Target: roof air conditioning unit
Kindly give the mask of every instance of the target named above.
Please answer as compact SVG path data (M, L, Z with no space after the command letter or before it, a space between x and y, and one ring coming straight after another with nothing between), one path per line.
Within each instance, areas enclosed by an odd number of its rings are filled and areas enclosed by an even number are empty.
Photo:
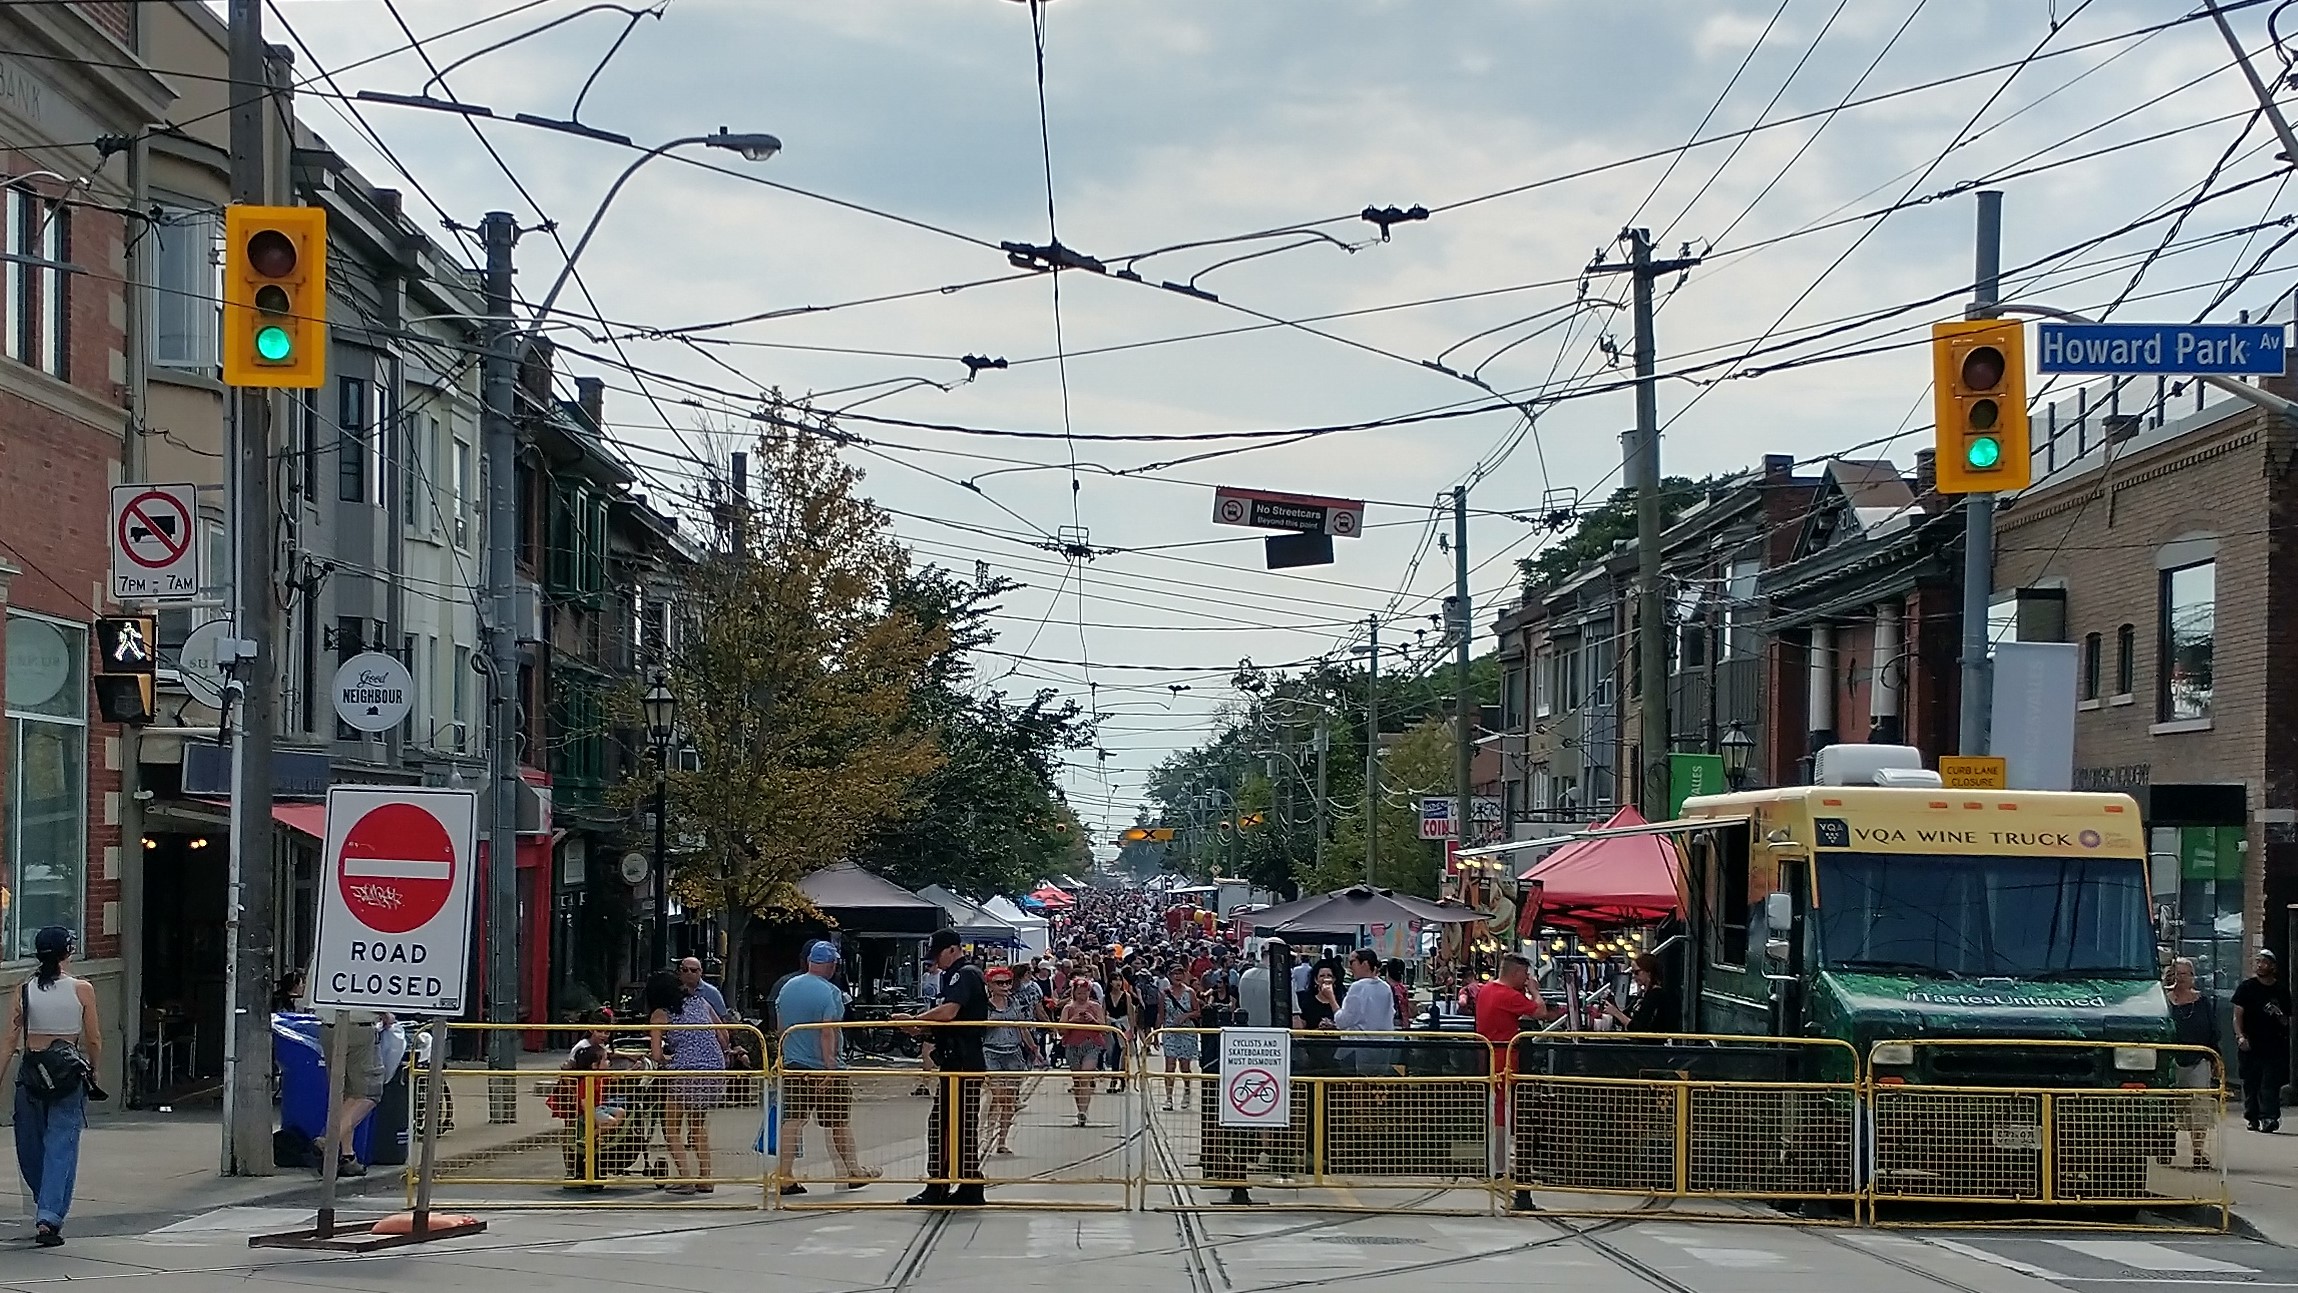
M1821 748L1814 761L1814 784L1825 786L1939 787L1942 783L1936 773L1923 768L1921 752L1912 746L1875 744L1838 744Z

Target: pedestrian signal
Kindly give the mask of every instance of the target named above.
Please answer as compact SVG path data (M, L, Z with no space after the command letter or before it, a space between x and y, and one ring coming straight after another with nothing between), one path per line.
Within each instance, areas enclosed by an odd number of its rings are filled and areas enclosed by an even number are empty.
M101 618L95 621L92 634L97 657L93 683L100 716L109 723L148 724L155 715L156 621L152 615Z

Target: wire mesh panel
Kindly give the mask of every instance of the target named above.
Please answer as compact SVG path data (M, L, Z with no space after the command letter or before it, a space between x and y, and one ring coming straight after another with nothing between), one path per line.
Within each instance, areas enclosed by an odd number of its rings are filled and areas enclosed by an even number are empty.
M788 1064L791 1037L814 1032L824 1040L795 1048L801 1054L836 1054L838 1025L805 1025L786 1031L768 1140L773 1190L782 1207L892 1206L917 1193L931 1198L980 1192L985 1207L1130 1207L1140 1115L1137 1074L1130 1066L1108 1071L1099 1060L1122 1037L1116 1029L1064 1026L1070 1040L1059 1057L1041 1045L1035 1030L1010 1060L1002 1047L981 1048L971 1039L988 1036L985 1024L904 1024L921 1032L938 1060L968 1062L965 1068L894 1065L881 1055L850 1055L836 1068L802 1068Z
M1876 1085L1872 1090L1874 1126L1871 1192L1875 1197L1975 1201L2040 1201L2044 1196L2044 1092L2025 1090Z
M767 1077L761 1070L726 1068L729 1054L763 1054L763 1037L742 1025L581 1027L455 1024L455 1035L515 1032L522 1044L517 1068L502 1069L475 1062L450 1062L443 1076L442 1122L433 1169L433 1185L460 1206L561 1204L762 1206L766 1164L757 1144L763 1121ZM422 1112L432 1098L428 1075L415 1085L415 1107ZM406 1185L413 1190L420 1155L410 1154Z
M1874 1081L1869 1090L1874 1117L1872 1199L1897 1199L2150 1209L2143 1217L2158 1217L2173 1209L2214 1209L2221 1228L2231 1220L2220 1141L2224 1109L2223 1072L2217 1054L2205 1048L2049 1040L1937 1039L1883 1044L1896 1049L1891 1071L1917 1079L1944 1071L1966 1076L1963 1084L1926 1086L1908 1079ZM2010 1073L2016 1079L2001 1086L1974 1085L1969 1074ZM2045 1072L2057 1079L2048 1086L2015 1075Z
M1577 1193L1622 1193L1668 1195L1678 1194L1678 1111L1684 1093L1681 1084L1663 1081L1534 1077L1512 1082L1515 1182L1521 1188L1544 1188Z
M1857 1201L1858 1057L1846 1043L1824 1039L1632 1034L1526 1034L1507 1048L1508 1175L1522 1207L1528 1191L1680 1198Z
M1144 1193L1153 1206L1206 1206L1191 1189L1265 1191L1283 1206L1387 1211L1399 1208L1484 1215L1490 1211L1493 1088L1490 1049L1479 1037L1422 1033L1298 1032L1289 1038L1290 1081L1282 1126L1224 1126L1218 1030L1163 1030L1150 1038L1150 1058L1190 1050L1176 1039L1194 1037L1207 1071L1181 1077L1190 1092L1166 1107L1163 1072L1144 1073L1144 1097L1160 1097L1148 1111L1153 1140L1144 1162Z
M1838 1086L1692 1085L1685 1090L1689 1100L1686 1192L1692 1195L1851 1200L1858 1193L1853 1152L1858 1110L1856 1088L1847 1083Z
M1487 1079L1431 1078L1307 1079L1321 1093L1323 1137L1320 1175L1335 1178L1489 1179L1491 1087Z

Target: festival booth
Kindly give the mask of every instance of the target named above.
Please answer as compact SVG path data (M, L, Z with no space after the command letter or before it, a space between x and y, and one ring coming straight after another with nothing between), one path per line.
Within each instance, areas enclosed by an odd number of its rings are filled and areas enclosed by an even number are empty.
M1348 948L1371 947L1384 959L1422 960L1421 935L1449 926L1482 924L1486 916L1459 903L1429 900L1391 890L1359 885L1278 905L1251 914L1254 933L1280 938L1297 947L1328 945Z
M1024 911L1004 896L995 896L982 905L984 911L1012 927L1024 951L1031 956L1049 955L1051 948L1050 923L1043 917Z
M1648 822L1634 807L1624 807L1584 837L1566 843L1521 873L1522 899L1517 934L1527 940L1548 936L1550 957L1570 1000L1609 983L1615 994L1622 990L1629 957L1663 944L1656 927L1680 920L1683 910L1682 865L1672 838L1650 834L1606 835L1601 832L1631 830ZM1683 983L1681 956L1664 956L1669 982Z
M798 886L805 899L837 926L831 937L845 943L850 962L844 970L864 1000L876 999L879 984L897 985L914 997L918 978L918 953L921 942L949 922L948 913L939 905L850 862L840 862L805 875ZM757 982L770 982L795 965L794 955L790 964L773 966L773 974Z
M942 886L930 885L918 891L918 895L940 905L947 916L949 924L966 944L977 946L1022 947L1023 943L1017 928L983 907Z

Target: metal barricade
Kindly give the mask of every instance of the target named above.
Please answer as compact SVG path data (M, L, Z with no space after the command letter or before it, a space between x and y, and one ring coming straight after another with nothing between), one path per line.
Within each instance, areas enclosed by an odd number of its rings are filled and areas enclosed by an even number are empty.
M1859 1088L1857 1052L1845 1042L1829 1039L1606 1033L1535 1033L1519 1035L1504 1053L1508 1158L1506 1177L1518 1206L1534 1201L1543 1212L1606 1213L1596 1198L1744 1200L1809 1205L1805 1210L1855 1220L1860 1196L1855 1153ZM1740 1210L1738 1220L1767 1215ZM1595 1198L1537 1198L1544 1194Z
M2229 1227L2231 1202L2219 1140L2226 1107L2221 1056L2205 1047L2060 1040L1927 1039L1878 1042L1869 1054L1867 1097L1871 1113L1868 1192L1872 1202L2031 1206L2066 1221L2066 1209L2191 1209L2215 1212L2217 1230ZM1980 1222L1902 1217L1895 1224L2001 1224L1999 1209ZM2014 1081L1983 1081L2006 1074Z
M450 1061L445 1069L441 1127L433 1170L434 1203L466 1208L497 1206L764 1206L767 1165L761 1149L768 1075L761 1069L728 1068L728 1054L764 1055L764 1037L750 1025L558 1025L453 1023L451 1037L478 1038L482 1055L499 1034L511 1033L519 1047L516 1068ZM427 1074L418 1074L414 1104L419 1120L431 1099ZM420 1156L411 1154L405 1182L412 1199Z
M1141 1138L1136 1066L1124 1031L1110 1026L896 1021L926 1042L921 1060L908 1062L854 1047L853 1024L806 1024L784 1030L774 1082L777 1124L771 1131L770 1189L784 1208L897 1206L915 1194L950 1203L1004 1208L1131 1210L1140 1173L1134 1159Z
M1458 1033L1298 1031L1292 1034L1287 1120L1283 1128L1224 1126L1218 1029L1162 1029L1149 1034L1141 1077L1142 1101L1152 1134L1142 1177L1146 1206L1160 1210L1191 1210L1234 1202L1237 1190L1281 1195L1283 1206L1326 1210L1487 1214L1493 1211L1492 1151L1493 1051L1481 1037ZM1167 1057L1195 1060L1196 1072L1163 1072Z

